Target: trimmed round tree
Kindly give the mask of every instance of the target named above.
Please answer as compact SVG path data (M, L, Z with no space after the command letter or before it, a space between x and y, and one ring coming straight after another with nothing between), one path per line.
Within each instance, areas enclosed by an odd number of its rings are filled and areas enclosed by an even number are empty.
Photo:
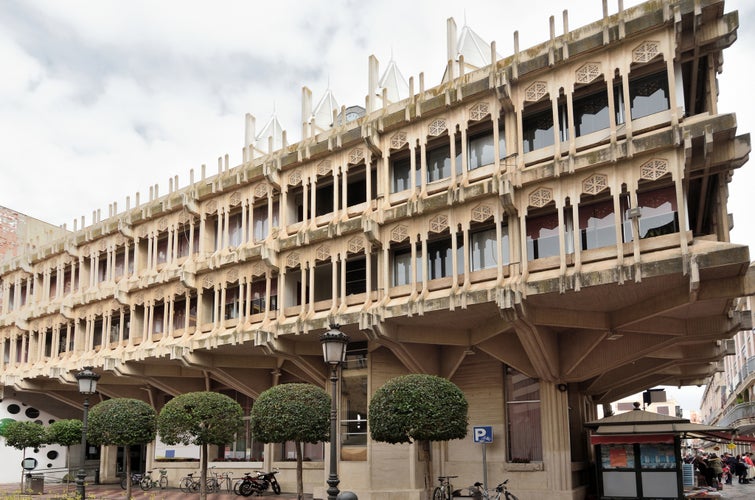
M41 424L30 421L21 422L17 421L13 421L8 423L3 428L2 435L5 439L7 445L17 449L22 450L22 459L25 459L26 448L37 448L46 442L46 433L44 428ZM22 470L21 481L21 490L24 491L24 474Z
M289 383L273 387L261 393L252 407L251 418L252 434L258 440L265 443L283 443L290 440L295 443L297 469L297 498L301 500L303 496L302 461L302 443L315 443L330 440L329 436L331 397L321 388L310 384L298 383Z
M200 499L205 500L207 496L206 480L207 470L208 445L222 446L234 440L237 432L243 425L243 410L239 403L227 396L216 392L200 391L179 395L168 402L162 409L157 419L158 432L162 441L167 444L200 445Z
M417 441L425 456L425 489L428 496L432 487L432 467L430 449L430 442L465 438L467 433L468 419L468 403L462 391L454 384L448 380L434 375L418 374L411 374L390 379L374 393L369 405L368 420L371 437L376 441L394 444Z
M52 444L58 444L66 447L66 466L67 470L66 481L66 493L68 490L68 486L72 477L70 466L70 446L82 443L81 439L83 424L81 420L75 419L63 419L56 421L49 425L46 431L46 442Z
M93 444L124 447L124 455L126 462L126 477L131 478L130 447L150 443L155 439L156 431L156 411L147 403L138 399L126 398L116 398L103 401L93 406L89 412L87 436L87 440ZM126 498L131 498L131 481L127 480Z

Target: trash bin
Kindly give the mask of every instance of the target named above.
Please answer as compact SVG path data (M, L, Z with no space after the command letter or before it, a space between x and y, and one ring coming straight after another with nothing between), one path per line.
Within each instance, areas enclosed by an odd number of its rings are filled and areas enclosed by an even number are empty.
M26 489L29 494L44 494L44 475L40 473L35 474L31 474L27 475L27 484Z

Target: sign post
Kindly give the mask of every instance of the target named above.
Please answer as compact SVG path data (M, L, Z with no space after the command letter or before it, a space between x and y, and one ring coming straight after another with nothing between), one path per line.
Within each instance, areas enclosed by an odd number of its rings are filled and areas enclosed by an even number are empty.
M487 474L486 451L486 445L493 442L493 437L492 426L475 426L473 429L473 438L475 443L482 443L482 456L483 478L483 488L487 491Z

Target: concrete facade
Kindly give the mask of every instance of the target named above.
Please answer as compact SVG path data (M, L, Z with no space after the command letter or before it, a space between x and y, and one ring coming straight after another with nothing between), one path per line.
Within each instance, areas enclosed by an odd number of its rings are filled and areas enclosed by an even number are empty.
M356 492L361 500L420 499L424 470L415 445L388 445L367 439L365 419L369 396L389 378L406 373L432 373L448 378L464 391L470 403L469 426L491 425L495 438L486 450L489 482L508 478L518 498L584 499L589 486L591 451L582 423L596 419L596 407L658 385L700 384L716 371L728 348L724 341L751 324L750 312L735 308L735 298L755 293L748 247L729 242L728 184L751 152L749 135L738 135L735 115L718 113L716 77L724 49L735 41L739 18L716 0L685 0L678 2L651 1L571 31L564 14L564 33L536 46L499 59L493 44L476 54L464 42L475 37L448 20L448 65L442 85L426 89L423 75L404 86L380 84L378 60L370 57L368 95L363 112L313 109L310 91L302 89L302 140L292 145L275 119L256 135L254 117L248 116L242 163L231 167L227 155L215 177L202 174L185 188L177 187L63 238L0 264L2 298L0 383L8 390L43 394L54 404L82 407L73 374L87 364L101 374L99 397L137 397L159 408L172 396L193 390L217 390L235 397L247 411L259 393L275 384L300 381L326 386L328 375L317 339L334 322L353 340L341 381L340 488ZM219 469L281 468L281 484L294 484L293 464L284 445L261 445L242 432L237 442L213 451ZM432 445L434 473L458 475L457 488L482 479L480 447L469 439ZM306 449L305 490L324 497L327 460L322 445ZM197 466L158 444L147 448L145 467L167 466L172 481ZM102 449L100 477L115 480L117 450Z

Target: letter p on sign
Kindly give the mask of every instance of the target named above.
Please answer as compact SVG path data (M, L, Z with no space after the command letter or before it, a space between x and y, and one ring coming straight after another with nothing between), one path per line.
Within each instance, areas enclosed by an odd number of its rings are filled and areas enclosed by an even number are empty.
M474 426L473 429L473 438L475 443L492 443L493 437L492 426Z

